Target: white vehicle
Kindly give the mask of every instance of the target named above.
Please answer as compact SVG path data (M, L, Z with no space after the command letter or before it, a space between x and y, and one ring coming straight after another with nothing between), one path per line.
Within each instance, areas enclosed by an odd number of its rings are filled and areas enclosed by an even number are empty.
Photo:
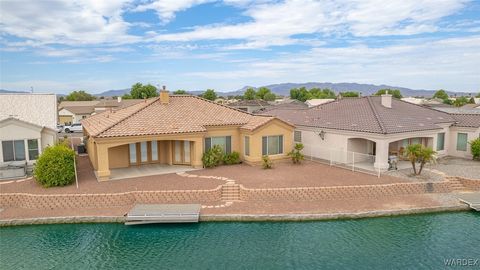
M63 130L64 126L62 125L57 125L56 127L56 131L59 133L61 133Z
M64 128L64 132L66 133L81 132L83 131L83 128L81 123L74 123L69 126L65 126Z

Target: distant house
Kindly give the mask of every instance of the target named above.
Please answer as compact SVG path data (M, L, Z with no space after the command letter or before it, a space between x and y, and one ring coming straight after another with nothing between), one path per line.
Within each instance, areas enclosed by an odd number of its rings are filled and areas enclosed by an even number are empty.
M64 101L59 104L58 119L58 123L65 125L65 124L78 123L82 120L94 114L108 110L116 110L138 103L144 101L141 99L129 99L123 100L119 97L114 100L108 100L80 101Z
M229 106L249 113L253 113L264 109L270 106L271 106L269 102L260 99L256 99L254 100L242 100L229 104Z
M52 145L56 142L57 102L55 94L0 94L0 165L17 164L33 164L37 158L47 146Z
M248 163L260 163L263 155L267 155L274 159L286 158L288 153L293 147L293 133L294 127L290 124L275 117L252 114L194 96L186 95L169 95L168 91L160 91L160 97L148 99L136 104L117 110L109 110L93 115L82 121L89 156L99 180L109 180L112 170L119 168L135 167L147 164L183 165L194 167L202 167L202 154L215 145L219 145L225 153L238 152L242 161Z
M305 103L308 107L312 107L323 104L329 102L336 100L334 99L309 99L311 100L307 100Z
M361 158L367 159L367 155L374 156L373 164L375 168L385 169L389 166L388 162L389 156L401 156L408 145L418 143L432 148L438 152L440 156L447 155L470 158L471 154L467 142L480 136L480 115L454 115L395 99L389 95L355 98L345 98L310 108L297 109L273 108L263 113L265 114L278 117L296 126L294 137L295 141L303 143L305 147L304 153L320 159L331 159L338 155L348 162ZM352 153L366 154L356 156Z

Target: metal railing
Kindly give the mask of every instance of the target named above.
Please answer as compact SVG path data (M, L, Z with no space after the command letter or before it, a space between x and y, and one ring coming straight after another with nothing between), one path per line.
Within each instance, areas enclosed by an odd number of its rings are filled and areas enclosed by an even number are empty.
M322 163L351 170L353 171L366 173L375 175L380 178L381 171L380 168L376 168L374 165L375 161L375 156L373 155L349 151L336 149L332 148L321 147L314 145L310 145L304 144L304 150L301 152L305 155L305 159Z

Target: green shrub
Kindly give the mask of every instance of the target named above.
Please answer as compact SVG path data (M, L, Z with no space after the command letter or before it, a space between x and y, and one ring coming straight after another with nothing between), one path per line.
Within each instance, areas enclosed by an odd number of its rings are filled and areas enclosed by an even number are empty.
M273 168L273 163L269 157L270 156L265 155L263 156L262 157L262 165L263 169L269 169Z
M45 187L60 186L64 186L73 183L75 179L74 159L75 155L74 151L64 144L60 143L46 148L37 160L34 171L34 175L38 183Z
M474 159L480 160L480 138L478 138L469 142L471 146L471 152L473 156L473 160Z
M210 168L215 167L221 164L223 160L223 149L218 145L214 145L214 146L204 153L202 157L203 166L206 168Z
M294 164L299 164L303 159L304 161L304 156L301 152L302 149L303 151L304 145L300 143L296 143L294 149L288 153L288 157L289 155L291 157Z
M238 152L234 151L229 154L225 154L223 158L223 160L224 164L231 165L235 164L239 164L241 162L240 158L240 154Z

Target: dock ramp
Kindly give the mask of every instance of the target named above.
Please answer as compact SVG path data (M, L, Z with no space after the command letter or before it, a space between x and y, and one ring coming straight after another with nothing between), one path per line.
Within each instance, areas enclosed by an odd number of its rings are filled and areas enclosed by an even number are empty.
M200 204L138 204L131 209L126 216L126 220L125 225L138 225L143 224L166 223L195 223L199 221L199 218L201 206Z
M480 192L475 192L473 193L466 193L456 194L456 197L462 202L468 205L469 205L469 207L477 211L480 211Z

